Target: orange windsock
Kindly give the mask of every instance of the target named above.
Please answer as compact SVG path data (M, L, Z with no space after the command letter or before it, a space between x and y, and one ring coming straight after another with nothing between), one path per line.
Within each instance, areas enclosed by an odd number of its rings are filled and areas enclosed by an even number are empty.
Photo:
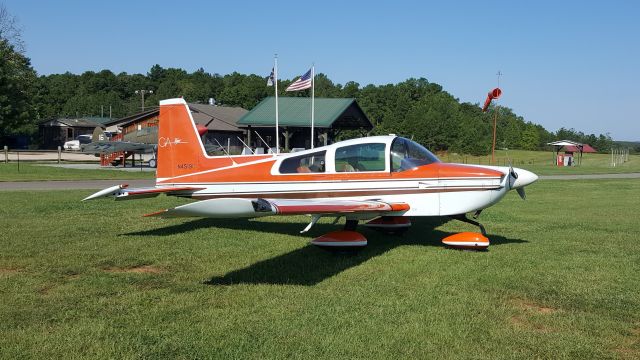
M202 136L206 133L208 132L208 128L201 124L196 124L196 128L197 130L199 135Z
M483 112L487 112L486 111L492 100L499 98L501 96L502 92L500 88L495 88L489 92L482 109Z

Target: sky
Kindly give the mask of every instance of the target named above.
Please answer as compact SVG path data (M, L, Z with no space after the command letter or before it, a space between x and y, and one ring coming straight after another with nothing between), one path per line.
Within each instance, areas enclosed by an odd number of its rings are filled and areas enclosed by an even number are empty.
M280 78L291 79L302 74L314 63L317 72L324 73L335 83L357 82L361 85L396 83L412 78L423 77L438 84L462 102L482 103L488 91L498 84L498 70L503 74L499 79L503 93L499 104L511 108L519 115L552 131L564 127L597 134L608 133L616 140L640 141L640 1L489 1L343 1L325 0L315 2L293 1L150 1L142 0L76 1L0 0L18 20L23 30L26 52L38 74L110 70L114 72L145 73L155 64L193 71L201 67L212 73L226 74L234 71L268 76L277 52Z

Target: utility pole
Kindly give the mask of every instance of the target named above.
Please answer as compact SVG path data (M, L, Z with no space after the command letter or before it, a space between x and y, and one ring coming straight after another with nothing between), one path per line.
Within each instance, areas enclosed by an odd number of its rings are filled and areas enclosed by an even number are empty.
M144 98L145 94L153 94L153 90L136 90L135 93L136 95L140 94L141 96L141 106L143 112L144 110Z
M497 121L499 109L499 106L496 97L496 106L494 110L495 111L494 116L493 132L492 153L492 157L491 164L495 166L495 153L496 135ZM502 74L500 70L499 69L496 75L497 75L497 87L499 90L500 86L500 76L502 76Z

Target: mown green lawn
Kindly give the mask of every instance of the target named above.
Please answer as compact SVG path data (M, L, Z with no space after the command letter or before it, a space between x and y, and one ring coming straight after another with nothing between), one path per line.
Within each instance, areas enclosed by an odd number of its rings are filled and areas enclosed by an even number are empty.
M155 172L141 171L119 171L111 169L97 169L93 170L81 169L70 169L27 163L20 163L19 168L16 162L6 164L0 162L0 181L31 181L54 180L89 180L112 179L151 179L155 178Z
M252 220L152 219L138 216L186 201L163 197L147 200L78 202L91 191L63 192L0 192L0 358L300 358L304 359L375 358L482 358L491 359L572 358L640 358L640 248L638 223L640 180L593 180L589 181L541 181L527 188L528 199L522 202L514 192L480 216L493 241L489 251L478 253L444 249L439 241L455 231L474 230L469 224L415 219L413 228L402 237L386 236L363 229L371 244L357 256L334 255L308 245L310 238L335 229L326 218L306 236L298 233L307 222L306 216Z
M629 155L629 161L615 167L611 166L611 154L584 154L582 164L578 166L566 167L553 166L555 156L552 152L516 150L496 150L495 159L497 165L504 166L508 166L510 160L514 167L523 168L534 172L539 175L588 174L623 173L640 172L640 155ZM440 156L441 161L450 162L487 165L491 164L491 155L477 157L477 156L454 154L445 154Z

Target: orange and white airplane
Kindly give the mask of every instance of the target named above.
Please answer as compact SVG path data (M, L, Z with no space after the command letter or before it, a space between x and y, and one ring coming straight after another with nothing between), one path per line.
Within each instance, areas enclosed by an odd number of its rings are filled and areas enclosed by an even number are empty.
M354 231L359 221L368 221L367 226L392 232L402 232L411 225L409 217L428 216L447 216L479 226L482 233L462 233L453 235L443 240L445 244L458 247L486 248L489 244L483 226L465 216L474 211L477 217L482 210L496 203L506 195L509 190L516 189L524 199L524 187L537 180L537 176L529 171L510 167L476 166L443 163L427 149L411 140L393 135L368 137L338 142L330 145L294 153L228 156L208 156L186 102L180 98L161 101L158 136L158 163L156 185L151 188L129 188L125 185L117 185L88 196L85 200L107 197L124 200L152 197L161 194L191 198L199 201L146 215L162 217L251 218L274 215L311 215L311 223L301 232L306 232L322 217L346 217L345 229L326 234L311 241L316 245L326 247L360 247L367 244L366 237Z

